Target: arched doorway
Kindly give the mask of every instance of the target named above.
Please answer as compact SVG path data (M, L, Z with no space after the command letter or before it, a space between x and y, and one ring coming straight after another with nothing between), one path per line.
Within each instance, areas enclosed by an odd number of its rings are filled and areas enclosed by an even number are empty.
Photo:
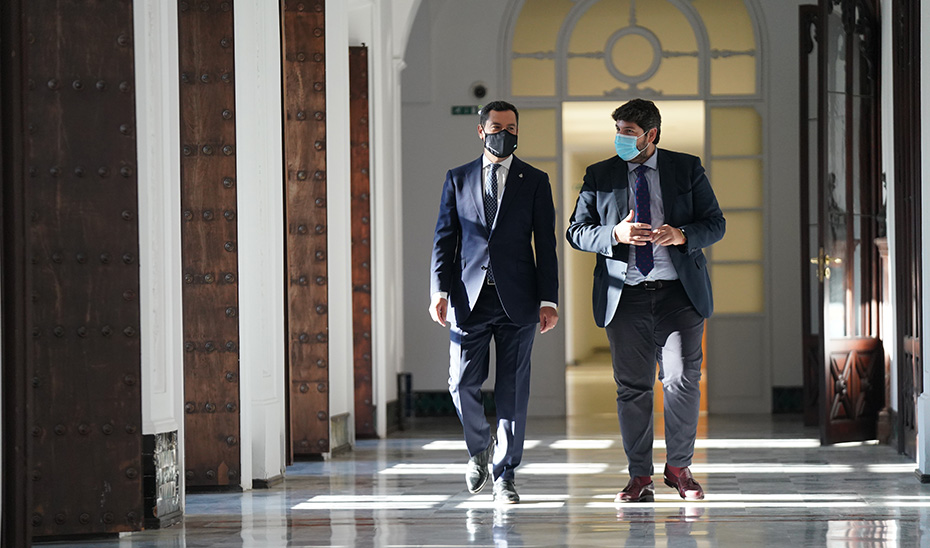
M501 82L513 100L521 106L521 156L551 174L558 210L558 226L563 228L574 204L585 165L612 155L611 109L629 99L639 96L659 102L663 112L663 144L701 156L729 224L726 238L708 251L710 272L715 291L715 316L708 322L706 355L714 370L709 377L714 398L710 411L768 412L771 408L771 380L769 375L766 248L763 234L766 225L763 134L766 126L762 79L762 43L758 9L751 0L654 0L647 2L632 0L513 0L507 12L502 40ZM591 259L566 246L562 249L566 362L588 359L606 347L606 337L594 324L590 311ZM594 136L599 111L604 134L596 140L582 139L583 135ZM673 144L672 133L681 141ZM727 382L712 383L715 377Z

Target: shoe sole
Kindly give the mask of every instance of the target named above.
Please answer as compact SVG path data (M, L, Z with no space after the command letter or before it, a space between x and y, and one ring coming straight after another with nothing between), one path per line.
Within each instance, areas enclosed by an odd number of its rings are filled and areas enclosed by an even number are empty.
M615 502L620 503L627 503L650 502L654 502L654 491L644 491L640 497L636 499L615 499Z
M696 497L689 497L682 493L674 483L667 479L664 479L664 483L669 487L675 489L679 494L682 499L687 500L704 500L704 495Z
M490 474L489 474L485 476L484 480L480 485L473 489L472 487L467 485L467 487L468 491L472 494L476 494L480 492L487 485Z
M621 499L614 499L614 502L618 502L623 504L627 504L633 502L655 502L656 498L654 493L645 494L637 499L625 499L627 500Z

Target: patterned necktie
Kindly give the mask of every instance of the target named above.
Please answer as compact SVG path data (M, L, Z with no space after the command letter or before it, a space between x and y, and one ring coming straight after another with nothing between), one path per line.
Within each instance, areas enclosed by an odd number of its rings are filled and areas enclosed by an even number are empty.
M494 223L498 202L498 182L497 171L501 165L492 163L488 172L486 188L484 194L484 204L486 220L486 225L489 234ZM487 278L488 282L494 282L493 274L489 265L487 271Z
M635 203L634 222L651 224L650 193L648 182L645 175L647 167L642 165L634 169L636 176L634 186ZM652 244L648 243L647 245L635 247L635 260L636 266L643 276L648 276L649 272L653 269L654 263Z
M489 233L493 225L497 209L498 201L498 182L497 171L501 165L492 162L488 173L484 196L484 202L486 223Z

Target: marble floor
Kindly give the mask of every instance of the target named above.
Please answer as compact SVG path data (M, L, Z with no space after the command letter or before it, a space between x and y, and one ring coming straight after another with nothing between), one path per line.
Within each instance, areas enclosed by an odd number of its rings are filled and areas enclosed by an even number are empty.
M233 494L188 494L184 523L164 530L145 531L105 540L46 544L52 546L143 548L286 547L540 547L544 546L707 547L897 547L930 546L930 485L921 485L914 475L915 463L889 447L867 442L821 448L815 428L805 428L798 416L711 416L702 418L692 471L708 492L705 501L687 503L660 482L665 450L661 438L655 443L656 499L653 503L618 505L612 499L628 478L611 398L612 389L601 366L570 368L569 418L529 420L524 460L516 475L521 504L500 507L492 502L489 488L474 496L467 492L463 479L466 456L456 419L412 419L408 429L383 440L360 440L352 451L325 461L297 463L288 468L285 482L270 489Z

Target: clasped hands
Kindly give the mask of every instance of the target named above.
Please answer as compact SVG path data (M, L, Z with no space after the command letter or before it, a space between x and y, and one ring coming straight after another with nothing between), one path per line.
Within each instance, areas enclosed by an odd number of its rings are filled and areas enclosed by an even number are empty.
M654 229L650 224L637 222L633 222L634 214L630 209L629 215L613 228L613 238L619 243L642 246L652 243L662 246L679 245L684 244L686 240L680 229L666 224Z

